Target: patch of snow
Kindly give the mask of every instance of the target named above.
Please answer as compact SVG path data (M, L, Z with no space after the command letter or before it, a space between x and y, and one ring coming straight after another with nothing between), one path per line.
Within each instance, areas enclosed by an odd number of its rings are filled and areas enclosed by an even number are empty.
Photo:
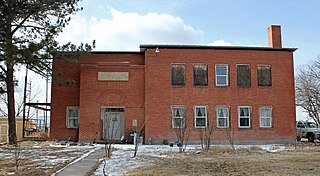
M152 163L156 158L170 158L175 157L168 154L173 153L178 153L179 149L177 146L171 147L168 145L143 145L139 146L138 153L135 158L132 157L134 152L134 145L125 145L115 144L111 146L115 149L112 153L111 159L108 159L103 162L102 163L95 172L93 176L103 175L103 171L104 167L106 172L109 176L116 175L126 175L126 172L130 171L136 168L148 165ZM234 145L235 149L245 148L256 147L260 148L265 151L270 152L278 152L282 151L291 150L287 146L283 145ZM202 149L200 145L189 145L185 148L185 152L194 152ZM230 147L230 145L213 145L212 147L216 146L223 147Z

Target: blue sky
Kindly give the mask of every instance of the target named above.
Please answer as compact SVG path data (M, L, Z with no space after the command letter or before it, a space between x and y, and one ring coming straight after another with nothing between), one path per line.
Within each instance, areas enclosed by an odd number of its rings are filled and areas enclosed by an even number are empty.
M320 14L319 10L320 4L320 0L310 0L306 1L292 0L163 0L159 1L151 0L84 0L79 4L85 9L72 18L70 25L65 29L64 33L59 36L58 41L62 43L71 41L75 43L96 41L97 50L109 51L118 50L139 50L139 44L153 43L164 44L194 44L217 45L254 46L268 46L267 29L271 24L277 24L282 26L282 41L283 47L298 48L294 55L295 69L296 73L298 67L315 59L320 55ZM301 112L301 110L297 109L297 119L303 119L307 117L307 114Z
M65 41L70 40L77 42L83 41L88 42L93 39L97 40L97 50L139 50L139 43L170 43L193 44L211 44L217 41L221 41L214 45L229 45L252 46L267 46L267 27L272 24L280 24L282 27L282 37L283 47L290 47L299 48L295 53L295 66L304 64L320 55L320 26L319 13L320 1L315 0L311 0L303 2L296 0L268 0L263 1L251 0L177 0L163 0L159 1L151 0L83 0L80 4L84 9L73 20L67 29L73 32L66 32L67 37ZM84 30L89 25L94 24L99 26L100 30ZM117 20L114 13L119 13L128 19ZM103 35L112 35L118 37L111 39L109 37L104 39ZM146 18L152 17L152 13L154 16L154 23ZM185 26L192 28L191 32L182 28ZM72 23L77 23L77 28L72 27ZM74 31L78 31L78 35L72 35ZM79 26L81 19L84 27ZM131 41L133 46L126 47ZM90 33L97 33L89 38ZM131 16L138 17L131 20ZM114 47L109 46L114 42ZM166 14L170 18L164 18ZM84 31L79 33L78 29ZM160 30L163 27L168 29ZM102 21L106 21L103 26ZM117 23L127 23L120 25ZM154 26L153 30L150 26ZM81 37L84 33L85 37ZM102 44L105 42L110 44ZM134 27L134 24L139 25Z
M314 0L308 0L303 3L297 0L179 0L163 0L159 1L151 0L84 0L79 4L85 9L72 17L71 21L62 34L58 38L59 43L66 43L70 41L74 43L86 42L90 43L92 40L96 40L96 50L108 51L121 50L139 50L139 44L153 43L170 44L196 44L250 46L267 46L267 28L272 24L280 24L282 27L282 41L284 47L300 48L294 54L296 68L316 58L320 55L320 26L319 13L320 1ZM34 75L29 78L35 86L34 90L39 89L45 93L45 84L44 79L37 75ZM307 116L297 109L297 119L305 118ZM16 76L23 81L24 69ZM39 102L45 102L44 95L38 95Z

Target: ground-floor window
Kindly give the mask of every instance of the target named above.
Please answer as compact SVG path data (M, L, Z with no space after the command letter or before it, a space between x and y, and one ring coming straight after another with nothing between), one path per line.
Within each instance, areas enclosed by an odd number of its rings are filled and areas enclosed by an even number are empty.
M207 124L207 107L205 106L195 106L194 109L195 126L195 128L206 128Z
M264 107L260 107L259 109L260 123L260 127L265 128L270 128L272 125L271 126L272 122L271 124L272 120L272 107L268 106Z
M171 107L172 117L172 128L185 128L185 123L186 111L184 106L173 106Z
M228 128L229 126L229 108L227 107L220 107L216 108L217 126L219 128Z
M239 106L238 109L238 120L239 128L250 128L250 124L251 112L251 107L249 106Z
M73 107L67 107L67 128L78 128L79 120L79 108L75 106L71 106Z

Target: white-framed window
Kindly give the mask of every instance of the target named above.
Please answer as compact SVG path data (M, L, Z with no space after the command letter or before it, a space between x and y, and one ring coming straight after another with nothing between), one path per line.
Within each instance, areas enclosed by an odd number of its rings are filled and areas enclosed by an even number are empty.
M79 107L75 106L69 106L71 107L67 107L67 114L66 112L67 118L66 117L67 124L67 128L78 128L79 120Z
M216 86L228 86L229 83L228 66L227 64L219 64L215 65L215 74Z
M195 128L206 128L207 124L207 107L205 106L195 106L194 109L194 114L195 124Z
M217 128L228 128L229 126L229 108L227 107L217 107L216 110L217 124Z
M261 128L271 128L272 126L272 107L268 106L264 106L266 107L260 107L259 109L260 125Z
M251 107L249 106L239 106L238 109L238 125L239 123L238 127L241 128L250 128L251 126L250 122L251 120Z
M185 124L186 110L184 106L173 106L171 107L172 117L172 128L185 128Z

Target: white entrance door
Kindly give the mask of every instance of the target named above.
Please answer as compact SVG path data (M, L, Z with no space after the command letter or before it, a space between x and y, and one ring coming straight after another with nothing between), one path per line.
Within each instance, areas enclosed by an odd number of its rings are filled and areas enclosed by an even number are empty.
M103 120L103 139L109 140L112 141L119 141L124 134L124 109L122 108L106 108L105 113Z

